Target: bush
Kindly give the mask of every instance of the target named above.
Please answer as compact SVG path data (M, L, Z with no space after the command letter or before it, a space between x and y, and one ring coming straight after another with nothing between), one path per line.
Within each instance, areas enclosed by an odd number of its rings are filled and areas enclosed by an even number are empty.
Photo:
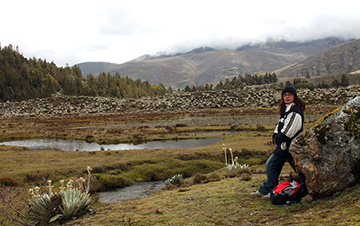
M70 180L67 184L65 188L64 184L64 180L61 180L60 183L61 184L59 193L53 193L52 190L51 180L48 180L47 183L48 193L40 194L40 188L38 187L29 190L32 197L29 202L30 202L30 206L29 217L32 225L48 225L57 222L61 223L68 220L82 215L88 212L94 201L90 197L89 191L90 187L90 180L91 176L90 173L92 169L88 165L87 169L88 175L88 182L86 187L85 185L85 179L81 177L73 184L73 180Z
M265 127L261 125L257 125L256 130L257 131L262 131L262 132L266 131L266 128Z
M250 181L252 178L251 173L249 174L250 173L245 173L243 174L242 174L240 178L242 179L240 180L246 181Z
M83 215L84 214L89 210L92 205L94 201L89 197L90 195L89 193L85 193L81 191L78 189L70 189L59 193L61 194L62 205L60 206L59 207L62 213L57 215L52 219L55 220L58 218L66 219L70 219L74 217Z
M314 90L315 86L313 83L309 83L308 82L304 83L299 83L295 84L295 88L300 89L304 89L308 88L306 89Z
M94 201L88 196L90 195L76 188L72 188L53 194L54 193L49 194L35 195L30 201L30 214L29 214L32 225L47 225L52 223L56 221L65 221L82 215L88 212Z
M44 194L37 197L33 197L30 201L30 211L29 215L31 223L31 225L48 225L53 217L60 213L61 197L59 194Z
M205 183L217 181L220 181L221 180L221 176L217 173L211 173L204 182Z
M9 186L16 186L20 184L18 181L12 178L8 177L1 177L0 180L0 185Z
M165 181L166 186L173 185L180 187L178 186L180 186L183 179L183 175L181 174L176 174L178 175L174 175L173 177L166 180Z
M193 184L198 184L203 183L203 180L204 182L207 178L207 176L203 174L196 174L193 179Z

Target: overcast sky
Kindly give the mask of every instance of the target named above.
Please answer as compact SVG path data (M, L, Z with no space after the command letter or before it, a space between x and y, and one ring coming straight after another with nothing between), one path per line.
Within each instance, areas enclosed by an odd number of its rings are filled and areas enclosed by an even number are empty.
M170 0L107 0L96 1L90 0L5 0L0 3L0 40L2 47L10 45L17 46L26 58L34 57L45 59L49 62L53 61L59 66L72 65L83 62L94 61L101 61L115 63L122 63L129 61L145 54L155 54L159 52L174 53L188 51L194 48L205 46L217 48L235 48L248 43L254 43L264 41L271 37L275 40L283 39L291 41L305 41L333 36L360 39L360 15L357 0L304 0L300 1L278 0L184 0L180 1Z

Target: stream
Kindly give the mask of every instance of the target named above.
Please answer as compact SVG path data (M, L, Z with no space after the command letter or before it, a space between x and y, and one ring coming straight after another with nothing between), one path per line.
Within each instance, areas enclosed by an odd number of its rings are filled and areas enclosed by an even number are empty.
M157 191L163 189L161 188L165 187L165 183L162 179L161 181L139 182L136 183L128 187L117 189L111 191L101 192L98 193L99 201L103 203L109 203L120 202L126 200L137 198L142 198L146 197L150 194Z

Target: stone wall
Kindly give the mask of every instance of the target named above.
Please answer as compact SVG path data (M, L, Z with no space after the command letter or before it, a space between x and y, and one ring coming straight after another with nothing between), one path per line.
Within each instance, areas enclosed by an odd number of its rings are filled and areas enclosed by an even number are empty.
M203 92L172 94L168 94L160 97L148 97L136 99L130 98L121 99L104 97L68 96L57 95L47 98L30 100L18 102L10 102L0 103L0 118L23 117L47 117L73 115L102 114L116 113L134 111L150 112L157 111L187 111L208 108L235 108L248 107L250 108L261 107L265 108L278 106L280 98L281 90L265 89L260 89L253 87L246 87L245 89L237 90L226 90ZM341 105L353 98L360 95L360 85L343 88L318 89L312 90L298 90L298 95L304 99L307 105Z

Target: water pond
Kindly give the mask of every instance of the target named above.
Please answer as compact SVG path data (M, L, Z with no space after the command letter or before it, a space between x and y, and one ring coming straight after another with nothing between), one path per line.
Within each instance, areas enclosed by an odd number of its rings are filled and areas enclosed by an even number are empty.
M93 142L94 143L89 143L85 141L77 140L66 140L58 139L60 140L46 139L20 140L15 141L1 142L0 145L17 146L23 146L28 148L31 150L39 150L48 149L52 150L73 151L89 151L112 150L123 150L146 149L162 149L185 148L190 148L204 146L211 144L216 143L222 140L222 138L210 138L206 139L195 139L177 140L155 141L137 144L126 144L128 143L112 144L103 145Z

